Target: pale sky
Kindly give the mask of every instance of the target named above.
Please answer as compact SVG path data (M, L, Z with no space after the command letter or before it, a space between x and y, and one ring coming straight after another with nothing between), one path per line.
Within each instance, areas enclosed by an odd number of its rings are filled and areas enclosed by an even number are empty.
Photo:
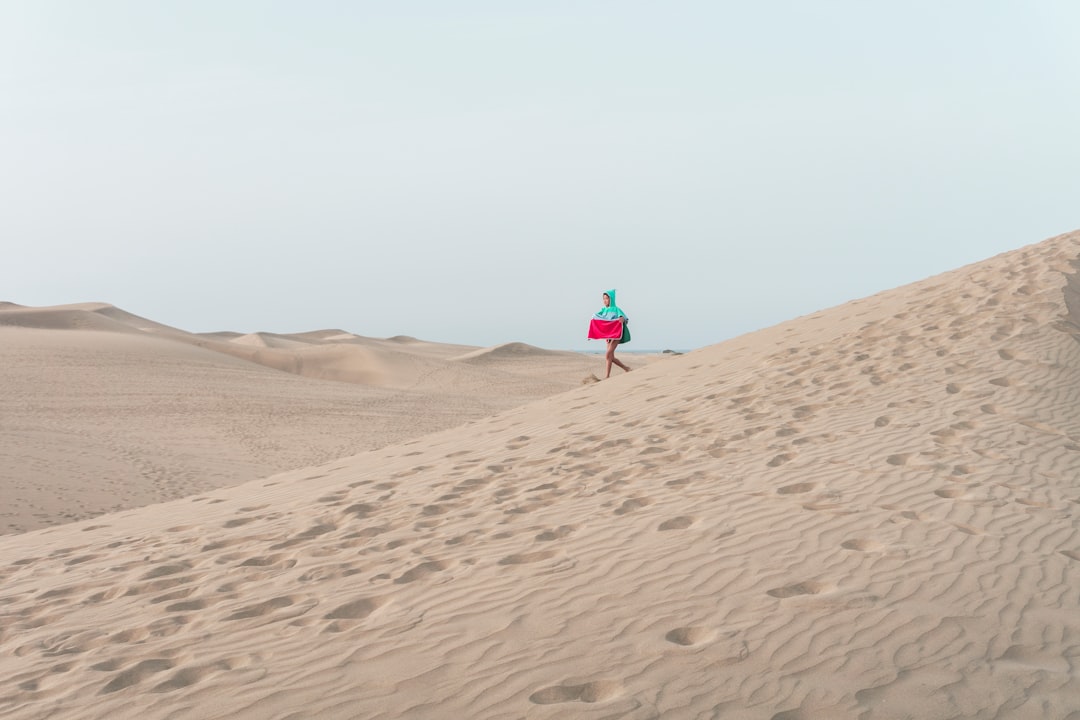
M583 336L603 290L615 286L635 337L628 349L693 349L1080 228L1080 3L1070 0L659 2L618 1L362 2L0 0L0 299L33 306L98 300L191 331L291 332L334 327L377 338L399 334L484 346L515 340L551 348L590 349Z

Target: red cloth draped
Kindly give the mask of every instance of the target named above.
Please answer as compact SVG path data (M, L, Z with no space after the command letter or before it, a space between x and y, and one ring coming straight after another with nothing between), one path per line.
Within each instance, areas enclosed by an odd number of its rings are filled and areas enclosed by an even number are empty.
M590 320L588 339L618 339L622 337L623 328L623 324L621 320L607 320L596 318Z

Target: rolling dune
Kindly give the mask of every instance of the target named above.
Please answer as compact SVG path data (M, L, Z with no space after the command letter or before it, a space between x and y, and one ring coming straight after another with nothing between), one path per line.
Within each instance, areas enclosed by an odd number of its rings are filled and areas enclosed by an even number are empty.
M453 358L457 361L475 364L486 364L503 360L532 360L542 357L554 358L574 354L547 350L519 342L513 342L472 351Z
M0 305L0 525L0 532L17 532L169 500L380 447L443 429L580 385L581 378L598 369L602 361L573 353L558 354L558 361L492 362L480 368L450 360L477 347L363 338L337 329L296 334L252 333L191 334L99 302L47 308Z
M1080 322L1079 233L1071 233L952 272L851 303L403 443L182 500L0 539L0 713L6 718L694 718L1080 718Z

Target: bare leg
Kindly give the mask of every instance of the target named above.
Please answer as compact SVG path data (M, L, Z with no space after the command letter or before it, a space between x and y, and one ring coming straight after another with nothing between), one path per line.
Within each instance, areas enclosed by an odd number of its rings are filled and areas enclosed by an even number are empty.
M607 342L607 349L605 357L606 363L606 378L610 378L611 367L613 363L628 373L631 369L615 357L615 350L618 344L618 340L614 339L609 339Z

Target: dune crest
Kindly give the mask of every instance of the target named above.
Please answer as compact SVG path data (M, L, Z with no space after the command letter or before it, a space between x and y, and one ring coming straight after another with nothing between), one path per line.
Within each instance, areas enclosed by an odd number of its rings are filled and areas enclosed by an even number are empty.
M162 505L0 540L0 711L8 718L460 718L667 717L842 718L1074 717L1080 704L1076 619L1080 614L1080 415L1075 400L1080 368L1080 319L1071 308L1080 233L1071 233L927 280L814 314L406 443Z
M548 357L557 357L575 354L549 350L518 342L511 342L490 347L478 349L453 358L454 362L468 362L476 364L507 359L534 359Z

